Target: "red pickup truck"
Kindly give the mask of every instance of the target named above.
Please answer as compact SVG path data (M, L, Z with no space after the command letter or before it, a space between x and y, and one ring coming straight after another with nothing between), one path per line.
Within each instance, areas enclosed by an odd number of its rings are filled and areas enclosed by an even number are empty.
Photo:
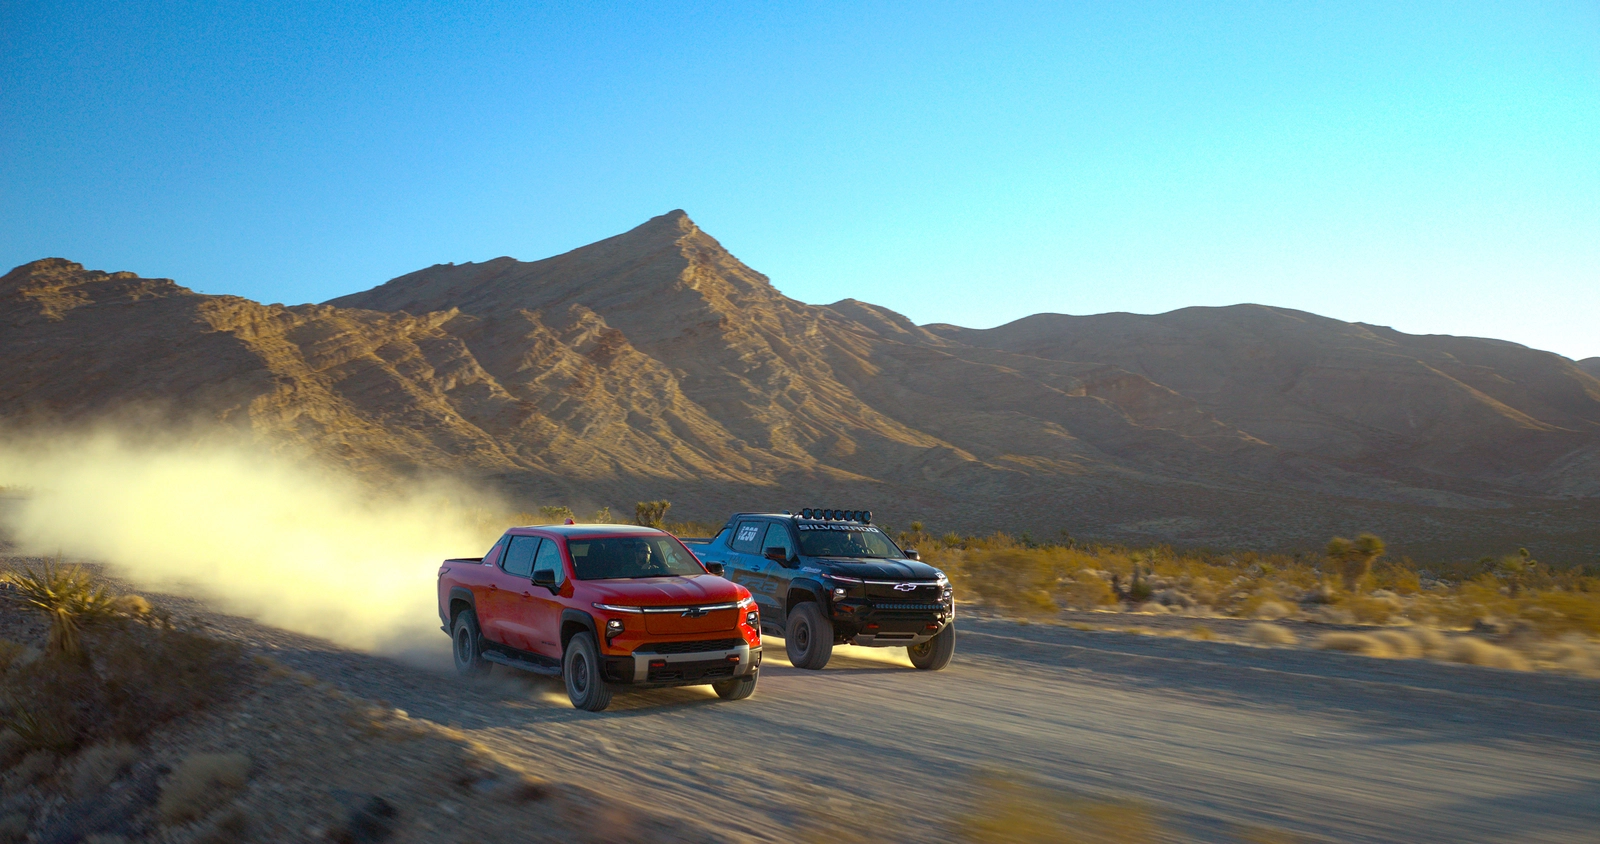
M656 529L621 525L569 525L511 528L484 557L445 560L438 571L438 602L443 629L452 636L455 666L464 674L486 672L495 663L562 678L574 707L596 712L608 706L616 686L651 687L710 684L722 699L740 700L754 693L761 657L760 618L748 589L722 578L721 565L706 566L672 535Z

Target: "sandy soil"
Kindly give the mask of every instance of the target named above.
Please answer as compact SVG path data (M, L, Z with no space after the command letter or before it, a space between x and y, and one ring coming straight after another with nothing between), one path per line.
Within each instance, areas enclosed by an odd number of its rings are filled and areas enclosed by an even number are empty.
M964 618L956 663L944 673L915 672L899 652L842 648L824 672L794 670L782 657L782 641L770 638L760 687L752 700L724 704L705 687L618 695L612 709L596 715L572 710L557 682L500 669L489 680L466 682L438 667L447 646L400 661L355 653L237 619L213 616L219 633L244 639L281 661L359 695L459 729L519 766L631 801L644 811L688 815L727 839L749 841L840 840L869 829L863 840L938 841L950 816L970 809L973 778L991 770L1017 774L1073 794L1133 799L1152 807L1184 840L1233 841L1245 827L1272 827L1314 840L1364 842L1600 842L1600 681L1474 667L1087 631Z

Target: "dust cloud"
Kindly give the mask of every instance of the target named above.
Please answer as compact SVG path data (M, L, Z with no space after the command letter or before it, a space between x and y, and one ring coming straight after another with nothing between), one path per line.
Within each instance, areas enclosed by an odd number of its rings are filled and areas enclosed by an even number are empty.
M448 649L437 618L434 578L441 558L480 555L506 525L493 515L505 512L495 500L443 482L380 490L359 479L219 434L156 442L108 429L74 434L0 436L0 485L28 490L3 513L6 531L23 552L99 562L139 588L203 597L220 609L361 650L420 657Z

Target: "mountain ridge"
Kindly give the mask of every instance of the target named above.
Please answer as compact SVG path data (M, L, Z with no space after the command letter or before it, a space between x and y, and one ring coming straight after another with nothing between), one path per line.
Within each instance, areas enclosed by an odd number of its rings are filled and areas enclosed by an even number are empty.
M1589 365L1501 341L1414 335L1262 305L1183 309L1162 315L1032 316L990 330L916 324L891 309L849 298L823 306L794 301L732 255L680 210L653 218L630 231L542 260L435 265L321 304L288 307L194 293L170 281L91 271L59 258L25 264L0 278L1 419L90 418L145 399L173 399L207 417L392 478L423 470L467 475L523 498L618 503L670 493L686 514L708 519L731 507L794 507L850 497L894 518L928 517L965 530L1062 524L1081 536L1271 547L1322 540L1327 532L1393 524L1444 542L1497 532L1517 519L1579 534L1600 491L1600 382ZM1580 515L1541 521L1516 514L1572 509Z

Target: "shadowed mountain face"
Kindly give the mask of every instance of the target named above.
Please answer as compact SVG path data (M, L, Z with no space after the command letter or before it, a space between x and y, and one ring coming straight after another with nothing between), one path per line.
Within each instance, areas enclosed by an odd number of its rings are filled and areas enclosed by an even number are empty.
M1331 531L1414 525L1447 537L1528 508L1583 508L1600 499L1600 379L1584 364L1496 340L1415 336L1263 306L1186 310L1163 315L1035 316L990 331L913 324L895 312L854 300L813 307L787 298L677 211L621 235L543 261L437 265L326 304L286 307L195 294L168 281L92 272L57 258L22 266L0 279L0 414L88 418L125 405L162 401L391 476L418 468L464 473L540 500L615 504L667 494L686 517L718 518L727 508L865 504L900 521L922 516L955 528L1061 528L1110 538L1266 545L1321 541ZM1559 530L1581 515L1534 522Z
M1577 366L1589 374L1596 377L1600 377L1600 357L1592 357L1577 362Z

